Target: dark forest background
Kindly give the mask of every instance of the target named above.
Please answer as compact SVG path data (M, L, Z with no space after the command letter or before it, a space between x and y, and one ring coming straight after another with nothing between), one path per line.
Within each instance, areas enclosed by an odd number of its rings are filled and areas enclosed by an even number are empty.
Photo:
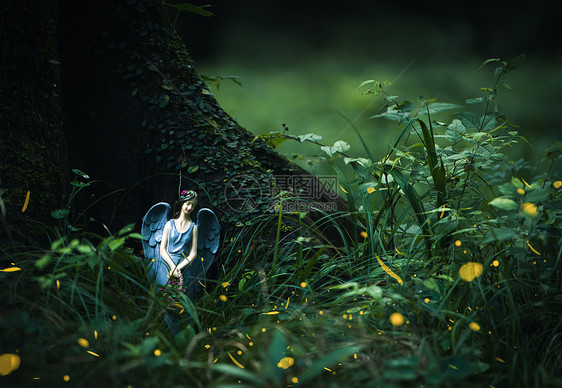
M381 112L383 101L374 101L355 88L365 79L394 80L389 92L415 102L418 96L464 105L465 99L480 95L480 89L493 83L493 65L478 71L480 64L490 57L508 61L520 54L527 54L524 64L506 78L513 90L500 89L500 107L534 147L524 146L513 150L514 155L537 160L541 158L540 150L559 138L560 119L556 113L560 108L562 80L559 70L562 58L560 34L556 27L556 6L546 2L462 2L290 1L219 1L204 3L215 16L207 17L185 13L178 16L177 26L199 70L207 76L238 76L243 88L227 80L213 90L221 105L244 126L257 134L282 130L282 123L286 123L293 134L316 133L322 135L326 144L342 138L359 151L359 140L352 134L344 134L347 123L340 114L352 119L363 136L381 153L396 129L383 120L373 120L368 117ZM281 152L313 153L315 148L287 143L280 147Z

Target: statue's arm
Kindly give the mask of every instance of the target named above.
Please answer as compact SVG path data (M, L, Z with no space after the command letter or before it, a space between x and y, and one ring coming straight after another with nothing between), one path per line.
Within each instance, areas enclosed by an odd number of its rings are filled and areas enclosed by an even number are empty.
M168 251L168 247L170 230L170 224L168 221L164 226L162 238L160 246L160 255L165 262L166 262L170 269L174 268L175 266ZM172 271L171 270L168 276L169 277Z
M183 271L183 269L189 265L196 259L197 255L198 228L196 224L193 226L192 235L192 244L191 249L189 254L178 266L179 269Z

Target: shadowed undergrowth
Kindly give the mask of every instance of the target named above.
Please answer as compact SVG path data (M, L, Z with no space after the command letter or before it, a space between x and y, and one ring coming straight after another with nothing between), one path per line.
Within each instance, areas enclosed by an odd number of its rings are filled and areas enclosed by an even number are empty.
M561 178L558 173L561 146L556 144L547 150L543 165L536 167L522 160L509 161L502 152L523 139L495 104L501 77L514 69L522 58L506 62L495 60L495 84L468 101L479 114L461 111L458 105L422 100L412 103L386 93L386 82L366 81L367 94L383 94L389 105L378 117L390 119L399 134L382 158L376 158L365 141L363 158L347 156L349 145L343 141L324 146L318 136L297 137L281 133L264 135L274 147L284 140L313 142L326 154L313 160L331 168L348 203L348 213L327 214L318 223L332 224L345 239L344 246L334 246L314 229L295 228L305 213L283 211L283 201L304 201L295 193L280 192L277 210L259 216L236 235L225 236L216 277L207 279L200 297L193 301L171 290L157 291L148 283L145 260L128 246L140 236L129 227L106 237L73 230L62 213L60 228L49 249L3 250L1 339L3 380L8 385L59 385L67 381L74 385L238 387L291 386L379 386L383 387L442 386L561 386L562 322L560 221ZM277 239L274 247L259 238L261 230L271 230ZM352 219L352 228L338 227L338 218ZM454 111L448 122L440 121L446 111ZM175 337L166 322L181 328Z

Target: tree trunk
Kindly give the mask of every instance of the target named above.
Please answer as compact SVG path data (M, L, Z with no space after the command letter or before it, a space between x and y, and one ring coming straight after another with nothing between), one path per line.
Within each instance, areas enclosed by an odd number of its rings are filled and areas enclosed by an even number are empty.
M52 198L61 198L64 174L72 167L84 171L95 181L74 200L76 208L75 225L95 218L94 224L107 226L114 231L128 223L138 223L151 204L161 201L172 202L177 199L180 187L199 191L201 205L211 207L228 231L250 222L258 215L272 207L274 194L281 189L297 192L314 188L314 201L329 203L333 210L342 210L344 205L331 189L279 154L236 123L218 104L198 74L184 44L169 21L167 9L161 1L135 0L85 2L69 0L60 0L57 39L52 35L27 31L31 47L43 47L47 54L31 58L14 73L14 80L21 81L47 72L53 79L33 85L46 113L29 124L29 132L41 140L46 150L44 161L55 171L39 180L46 186L39 188ZM17 201L22 201L34 171L2 168L3 185L14 192L4 196L11 216L17 214ZM17 112L12 125L16 126L28 119L34 107L23 103L28 95L20 86L12 93L22 96L9 111ZM51 22L41 21L54 29L57 9L42 7L52 13ZM62 123L68 147L68 160L59 156L64 150ZM60 115L61 103L52 83L62 86L62 120ZM46 214L61 203L52 202L39 209ZM17 155L32 155L35 149L20 147ZM42 119L45 130L38 135L33 132ZM3 162L3 166L22 165L12 158ZM56 78L60 60L60 83ZM3 54L2 67L7 65ZM51 4L46 0L38 3ZM3 107L2 114L9 110Z
M19 1L5 1L0 8L0 53L0 181L0 205L5 205L5 212L1 215L3 223L0 227L0 243L3 247L12 237L21 243L28 243L41 235L42 225L51 223L51 211L62 206L66 200L67 174L66 147L62 128L59 59L57 44L57 26L58 10L55 2L23 0ZM29 191L29 202L25 201Z

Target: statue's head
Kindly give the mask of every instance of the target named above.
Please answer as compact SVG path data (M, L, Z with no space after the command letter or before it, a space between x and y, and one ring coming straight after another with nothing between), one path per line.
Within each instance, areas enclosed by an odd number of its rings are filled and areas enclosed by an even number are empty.
M192 190L183 190L180 195L180 197L175 203L173 209L173 218L177 219L180 215L184 204L187 203L191 204L191 211L195 208L198 202L198 196L196 192Z

